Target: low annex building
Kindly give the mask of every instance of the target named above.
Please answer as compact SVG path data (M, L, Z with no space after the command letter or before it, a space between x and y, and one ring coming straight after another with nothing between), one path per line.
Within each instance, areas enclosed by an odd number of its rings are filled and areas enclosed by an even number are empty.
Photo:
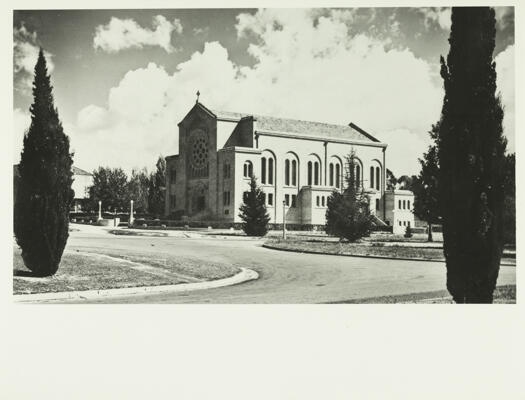
M353 149L357 162L355 174L370 198L371 211L378 217L378 224L387 221L385 186L386 145L353 123L348 126L210 110L198 101L179 124L179 153L175 155L166 157L167 183L165 210L166 216L186 216L195 221L220 221L228 223L241 223L238 213L245 192L249 190L250 175L254 175L265 193L265 200L271 223L282 223L285 211L287 224L308 225L324 225L328 197L333 190L343 190L345 158ZM395 221L386 222L395 225Z

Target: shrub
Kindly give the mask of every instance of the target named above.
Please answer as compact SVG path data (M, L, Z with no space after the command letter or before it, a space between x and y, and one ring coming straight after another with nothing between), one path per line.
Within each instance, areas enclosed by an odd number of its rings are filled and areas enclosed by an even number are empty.
M404 237L407 238L411 238L413 236L411 227L409 226L411 225L408 225L405 230L405 231Z
M239 216L243 220L242 227L243 231L249 236L264 236L268 231L268 225L270 218L266 210L264 194L262 190L257 185L255 177L252 176L250 183L250 190L245 197L244 202L241 206Z

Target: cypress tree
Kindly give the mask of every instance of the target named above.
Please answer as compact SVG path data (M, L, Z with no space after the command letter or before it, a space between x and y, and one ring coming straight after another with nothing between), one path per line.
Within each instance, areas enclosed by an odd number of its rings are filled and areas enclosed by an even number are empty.
M445 94L437 144L440 170L439 179L439 193L443 222L444 252L447 268L447 288L457 303L492 303L503 248L504 160L506 142L502 135L503 112L500 100L496 93L496 73L493 55L495 44L495 11L488 7L453 7L452 12L452 23L449 41L450 49L446 62L441 56L441 75L444 81Z
M239 210L240 210L239 217L243 220L242 227L247 236L264 236L268 231L268 225L270 218L267 212L265 204L265 194L257 185L256 179L252 175L250 182L250 191L245 193L244 197L244 201Z
M34 99L30 108L31 118L31 125L25 137L19 168L19 178L17 192L17 199L14 210L14 225L16 240L22 251L22 255L25 265L37 276L49 276L56 273L68 238L69 210L74 194L72 187L72 156L69 145L69 139L64 132L54 103L50 78L47 71L46 61L41 48L36 65L32 92Z

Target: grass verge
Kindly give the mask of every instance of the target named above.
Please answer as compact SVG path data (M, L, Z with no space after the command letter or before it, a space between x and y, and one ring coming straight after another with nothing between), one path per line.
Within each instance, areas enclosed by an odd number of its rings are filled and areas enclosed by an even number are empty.
M334 304L417 304L455 304L447 290L443 290L441 291L416 293L392 296L385 296L351 300L331 303ZM496 288L494 292L494 304L516 304L516 285L505 285Z
M181 258L163 254L154 254L128 253L124 255L99 249L83 249L82 251L64 252L58 272L52 277L41 278L33 277L31 273L25 266L19 248L14 248L13 261L13 294L20 294L107 289L116 288L167 285L205 281L231 277L241 270L231 265L216 263L203 263L196 260Z
M444 261L443 250L439 248L400 246L392 245L386 246L381 243L369 243L365 244L359 243L351 243L319 239L309 239L291 238L284 240L281 237L276 239L270 239L265 242L266 245L272 248L283 250L302 252L333 255L362 256L420 260L437 261ZM501 260L506 263L515 263L515 258L505 258Z

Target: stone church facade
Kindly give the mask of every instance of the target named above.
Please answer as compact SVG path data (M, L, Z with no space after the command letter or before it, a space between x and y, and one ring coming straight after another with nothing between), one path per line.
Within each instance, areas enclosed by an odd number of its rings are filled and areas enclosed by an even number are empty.
M218 221L232 224L241 222L238 213L245 192L249 190L250 175L254 175L265 193L265 200L271 223L281 224L285 213L287 224L304 225L324 225L328 197L333 190L343 190L345 158L353 149L357 160L356 175L370 199L371 210L378 218L378 223L386 221L387 213L386 207L388 194L385 190L386 145L352 123L347 126L210 110L198 101L179 124L179 154L166 157L167 177L165 211L166 216L186 217L195 221ZM395 226L395 221L387 221Z

